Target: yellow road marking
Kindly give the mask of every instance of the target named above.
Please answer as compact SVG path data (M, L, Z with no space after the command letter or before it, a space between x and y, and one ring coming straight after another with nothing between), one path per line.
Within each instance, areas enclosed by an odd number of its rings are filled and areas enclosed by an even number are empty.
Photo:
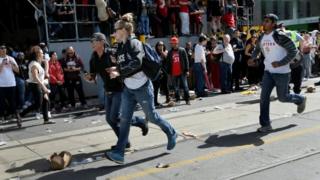
M110 179L115 180L128 180L140 177L143 177L152 174L158 173L172 169L181 167L195 163L201 161L205 161L226 155L238 152L238 151L251 148L256 147L255 145L251 144L247 145L245 145L234 147L227 148L200 156L190 159L180 161L172 163L168 168L150 168L144 169L140 171L125 175L112 178ZM315 132L320 130L320 126L316 126L316 127L304 129L303 130L286 133L276 136L264 140L264 144L269 144L277 142L301 135L302 135Z

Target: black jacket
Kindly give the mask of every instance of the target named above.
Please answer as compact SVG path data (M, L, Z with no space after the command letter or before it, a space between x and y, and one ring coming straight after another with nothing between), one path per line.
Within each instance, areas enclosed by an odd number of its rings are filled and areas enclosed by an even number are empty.
M189 63L188 56L184 48L179 47L179 49L178 47L180 61L181 69L184 75L185 74L188 72L189 72ZM170 74L171 76L172 68L172 61L173 51L175 50L171 49L168 53L167 59L166 63L165 68L169 75Z
M119 71L122 78L126 78L131 76L141 71L142 71L142 65L143 59L145 55L142 43L137 39L133 38L129 38L126 42L127 43L119 43L117 50L117 62Z

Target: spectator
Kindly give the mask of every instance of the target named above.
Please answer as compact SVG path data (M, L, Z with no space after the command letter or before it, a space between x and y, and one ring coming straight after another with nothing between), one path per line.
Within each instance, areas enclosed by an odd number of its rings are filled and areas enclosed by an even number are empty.
M49 65L49 72L50 78L49 80L51 91L50 95L51 107L55 108L57 110L65 110L65 105L66 107L65 100L66 102L66 97L64 89L64 77L63 70L60 63L59 64L58 58L56 52L50 52L49 54L50 58ZM56 100L56 95L59 95L59 100Z
M241 72L241 68L243 59L244 45L244 44L241 38L241 34L239 30L235 30L234 35L234 36L230 42L233 48L234 53L235 57L235 60L232 67L232 71L233 83L235 83L235 91L243 90L240 88Z
M208 0L207 9L207 21L209 22L210 28L210 34L211 32L214 34L221 31L221 17L223 13L224 1L225 0Z
M257 60L255 62L249 65L248 63L247 73L247 77L250 91L251 90L257 90L259 82L260 82L258 74L259 74L259 63L261 63ZM245 54L244 59L247 63L251 57L253 52L257 45L258 36L255 33L248 42L245 49Z
M99 21L100 32L104 33L107 36L111 35L110 34L109 30L109 25L108 18L109 20L109 15L107 11L107 8L109 8L107 2L104 0L95 0L95 4L97 8L97 12Z
M145 56L142 44L141 42L131 36L134 31L132 14L126 14L115 24L116 32L115 36L117 41L119 44L117 51L117 57L118 67L112 67L108 70L111 79L121 76L124 80L124 89L122 94L121 107L121 116L120 133L116 148L113 150L106 153L107 158L119 164L124 164L124 152L128 139L131 121L134 110L138 102L141 106L143 111L149 121L159 126L166 135L168 140L167 150L172 150L176 144L177 134L174 128L156 112L153 102L153 88L151 82L141 69L142 59Z
M157 16L159 19L160 23L158 24L157 25L158 33L158 37L163 37L169 34L169 28L168 23L169 25L169 18L168 20L169 14L168 5L166 0L157 0Z
M64 71L65 85L67 89L69 100L72 107L75 108L75 103L74 90L76 90L78 94L79 98L80 101L83 108L87 108L85 97L83 89L82 82L80 75L81 69L82 71L84 67L81 59L75 52L73 47L68 47L66 50L66 57L61 63L61 65Z
M29 74L28 85L32 94L34 100L34 104L23 111L21 114L23 116L32 110L36 110L36 118L40 120L40 108L43 114L44 124L55 124L55 122L50 120L49 119L48 115L49 105L49 95L50 91L47 87L48 82L45 79L45 71L41 65L44 56L43 52L39 46L35 46L32 48L31 61L29 65Z
M195 47L194 58L193 72L194 72L196 84L195 88L195 92L198 98L199 97L206 97L207 95L205 91L205 77L207 74L207 70L206 63L207 65L206 56L205 47L207 43L207 37L204 35L200 35L199 40Z
M63 0L62 3L58 9L58 20L62 22L66 22L69 24L63 24L63 29L62 38L73 38L75 37L74 24L75 19L74 18L74 11L71 4L69 0Z
M192 3L188 0L179 0L179 4L180 8L179 14L181 22L181 33L182 37L184 35L190 35L190 24L189 9L189 5Z
M166 64L166 69L170 76L169 91L170 89L172 95L174 91L175 98L177 102L180 102L180 86L182 86L184 93L184 101L185 99L187 105L190 105L190 98L188 85L187 80L188 75L189 77L189 63L188 56L184 48L180 47L179 46L179 39L176 37L172 37L170 41L172 48L168 53L168 60Z
M192 45L192 42L190 41L186 43L185 50L187 52L189 63L189 71L188 84L189 90L194 90L195 80L193 71L194 57L194 49Z
M214 54L214 50L216 47L218 43L217 37L216 36L212 36L207 44L207 48L208 56L207 54L208 67L209 79L211 80L213 89L217 92L219 88L220 90L220 70L219 63L220 59L219 55Z
M0 117L7 115L15 114L17 119L17 125L20 129L22 120L21 119L18 111L16 107L16 83L14 73L19 73L19 68L16 62L12 57L7 55L7 49L5 45L1 45L0 48Z
M148 37L149 37L150 33L150 29L149 16L148 12L150 7L154 4L151 3L153 2L149 0L140 0L141 2L141 10L138 12L140 12L138 16L139 17L140 33Z
M17 102L17 106L16 106L19 111L21 111L25 102L26 84L25 82L28 76L28 70L27 66L24 61L25 57L24 53L23 52L19 52L16 59L18 61L16 61L19 68L19 73L15 73L16 85L17 96L16 96L18 101Z
M202 1L198 0L193 0L191 1L190 10L191 32L196 35L201 34L202 28L203 27L202 20L202 16L204 13L204 11L199 7L202 7Z
M179 27L181 23L180 20L179 15L180 9L179 0L170 0L168 1L169 7L169 15L170 21L169 26L171 27L170 30L171 34L174 35L178 35L180 31Z
M156 107L162 107L162 104L159 103L158 100L159 89L162 89L166 97L166 103L170 102L169 101L169 93L167 85L168 74L164 69L164 67L163 67L162 68L162 72L161 76L157 80L153 81L154 93L154 102ZM162 63L163 66L165 65L167 57L168 52L163 42L161 41L160 41L156 43L155 49L158 55L161 57Z
M232 65L235 59L234 54L232 47L230 43L230 36L227 34L223 36L223 44L221 45L219 45L215 48L214 53L217 54L223 53L222 56L220 60L220 74L221 90L221 94L227 94L232 92Z
M229 35L231 38L236 27L236 24L234 15L231 9L229 8L228 7L227 12L222 18L222 22L224 23L225 29L225 33Z
M311 51L314 46L312 43L311 37L310 34L306 33L303 37L304 39L304 43L302 45L301 50L302 48L303 59L304 77L307 80L312 76L311 71L312 64L314 63L314 59L312 58Z

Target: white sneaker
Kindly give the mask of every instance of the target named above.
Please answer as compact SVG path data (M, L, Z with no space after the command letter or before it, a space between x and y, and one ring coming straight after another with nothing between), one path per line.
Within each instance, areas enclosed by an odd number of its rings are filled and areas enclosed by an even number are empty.
M49 118L53 117L51 115L51 113L52 112L48 111L48 118Z
M40 113L36 113L35 119L36 118L38 120L42 119L41 118L41 114Z

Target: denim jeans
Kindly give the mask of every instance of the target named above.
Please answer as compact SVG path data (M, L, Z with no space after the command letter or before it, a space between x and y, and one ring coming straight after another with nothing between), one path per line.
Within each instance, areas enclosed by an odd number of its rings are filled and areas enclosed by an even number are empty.
M195 88L195 92L197 96L203 96L205 93L205 84L204 71L201 63L194 63L193 68L194 73L195 77L196 84Z
M120 131L119 133L120 114L121 100L122 92L107 92L105 98L105 104L106 120L115 133L118 138L119 136ZM131 125L134 126L139 126L144 124L145 123L144 119L140 117L135 116L132 118Z
M232 91L232 65L224 62L220 62L220 76L221 90L222 92L231 91Z
M117 144L117 146L114 152L124 157L124 152L126 144L127 143L129 134L131 121L134 111L136 104L138 103L140 104L145 115L147 120L155 124L161 128L163 132L167 135L168 138L176 134L175 130L169 123L169 122L164 119L156 112L154 104L154 100L153 87L151 81L147 81L143 86L137 89L130 89L125 86L122 96L121 107L121 111L120 120L121 118L120 127L120 135Z
M17 98L17 107L18 109L22 109L23 104L24 106L25 100L25 80L21 78L17 77L16 78L16 82Z
M270 124L270 118L269 114L270 110L270 96L272 91L275 86L278 98L280 102L294 103L298 105L299 104L303 102L303 96L295 94L290 94L288 91L288 87L290 79L290 73L282 74L271 73L265 70L262 82L262 88L260 100L260 116L259 118L261 127L262 126L269 126Z
M149 35L150 32L149 27L149 16L147 15L141 15L140 17L141 29L143 34L145 35Z
M184 100L186 100L186 101L190 99L188 84L186 75L183 74L179 76L172 76L170 77L172 82L171 81L172 85L172 88L171 86L170 90L174 89L175 95L176 100L179 101L180 99L180 90L181 84L184 92Z
M105 105L105 94L104 83L100 75L98 75L97 78L98 96L99 104L101 105Z

